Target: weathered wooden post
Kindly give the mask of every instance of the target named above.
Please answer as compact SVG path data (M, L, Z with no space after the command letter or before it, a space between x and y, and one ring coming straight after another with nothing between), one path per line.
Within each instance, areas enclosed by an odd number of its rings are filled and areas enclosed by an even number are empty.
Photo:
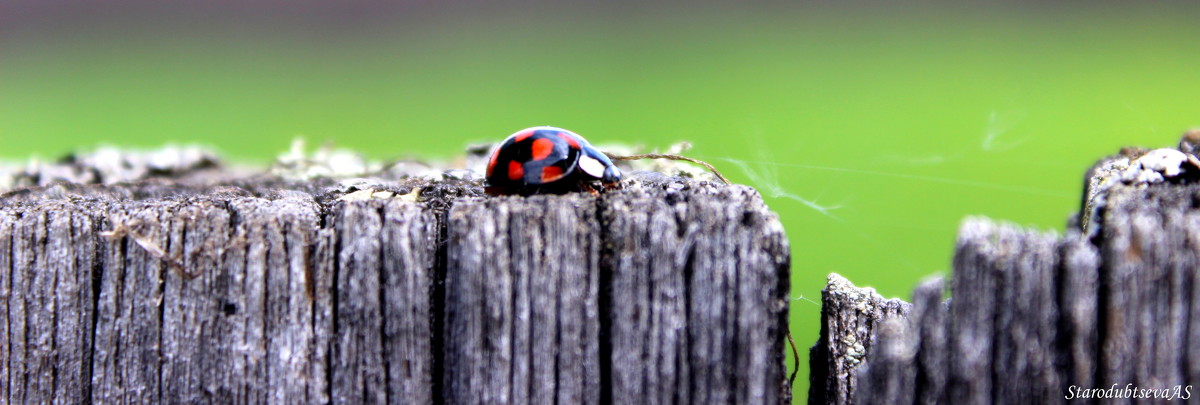
M882 304L909 309L908 303L884 301L868 289L859 289L833 275L824 295L824 328L812 356L813 375L825 378L813 381L810 403L1060 403L1069 401L1124 403L1190 399L1192 385L1200 379L1200 244L1200 164L1191 145L1200 132L1186 134L1180 149L1130 150L1102 160L1088 172L1080 217L1071 223L1065 235L1036 232L984 219L968 219L960 229L950 285L951 298L944 303L941 279L931 280L915 289L911 310L863 311ZM855 335L854 347L842 338Z
M0 403L642 403L780 403L790 400L782 356L788 298L788 246L780 223L753 189L649 173L634 173L625 189L604 194L491 198L481 196L480 182L468 172L406 172L398 167L362 178L288 180L284 177L225 168L212 156L190 149L168 149L151 155L107 151L0 176L10 191L0 197L0 357Z

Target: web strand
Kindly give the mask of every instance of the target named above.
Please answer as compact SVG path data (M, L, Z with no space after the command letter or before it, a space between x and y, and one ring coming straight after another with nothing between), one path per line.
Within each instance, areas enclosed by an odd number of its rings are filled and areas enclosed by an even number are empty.
M726 185L731 184L718 170L709 163L696 159L674 154L661 154L655 153L628 155L624 156L607 153L605 153L611 160L622 161L629 160L652 159L665 159L686 161L704 166Z

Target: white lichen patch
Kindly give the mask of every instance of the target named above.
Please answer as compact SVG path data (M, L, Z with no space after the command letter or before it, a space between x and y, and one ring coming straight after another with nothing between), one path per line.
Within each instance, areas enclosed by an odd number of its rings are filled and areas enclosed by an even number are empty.
M841 340L846 349L845 354L846 354L845 358L848 365L854 367L861 363L863 358L866 356L866 349L862 343L858 340L857 336L852 333L847 333Z
M1199 168L1194 157L1175 149L1162 148L1153 150L1133 160L1126 169L1122 171L1120 178L1126 183L1143 184L1152 184L1161 182L1168 178L1179 176L1185 169L1185 165L1192 165Z
M836 307L837 317L826 322L837 322L836 326L830 324L830 344L839 348L838 356L848 368L852 369L860 365L867 355L868 347L872 343L869 339L872 329L879 327L879 322L894 318L904 322L903 318L896 318L907 312L908 304L896 299L885 299L871 287L857 287L844 277L833 272L826 277L828 281L824 290L825 306L832 305Z
M347 150L333 149L331 145L327 144L320 147L310 154L306 150L304 139L296 138L288 151L276 158L276 163L270 168L270 173L283 178L297 180L306 180L324 177L329 178L359 176L378 170L377 164L372 164L361 154Z
M403 201L410 202L420 202L420 194L422 189L418 187L414 187L408 194L401 194L396 196L395 198Z
M361 201L368 200L374 198L375 190L370 188L368 188L346 194L338 198L339 201Z
M391 191L383 190L378 190L368 187L345 194L338 198L339 201L362 201L374 199L392 199L407 202L420 202L420 196L421 188L415 186L408 194L399 194Z
M875 303L883 300L884 298L876 292L875 288L867 287L856 287L850 281L836 273L832 273L827 276L827 283L826 290L829 294L834 295L845 296L847 301L854 305L855 310L861 313L869 313L875 311Z
M122 149L106 146L90 151L77 152L51 163L34 157L26 163L0 162L0 192L22 186L43 186L58 182L81 184L113 184L131 182L157 175L180 175L222 165L221 160L211 151L203 147L168 145L160 148L148 150Z

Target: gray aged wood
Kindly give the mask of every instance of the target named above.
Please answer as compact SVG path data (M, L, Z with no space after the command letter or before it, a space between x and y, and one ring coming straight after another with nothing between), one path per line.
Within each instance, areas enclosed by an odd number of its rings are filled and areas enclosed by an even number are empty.
M787 245L780 223L759 204L758 194L744 187L690 191L658 188L635 196L618 195L601 199L601 222L609 225L602 231L608 250L602 262L608 270L605 323L610 337L611 397L604 400L616 403L779 403L790 399L783 367L783 350L769 350L786 331L786 312L789 287ZM721 242L727 240L748 241L732 244Z
M211 155L184 150L167 153L177 164L139 155L84 156L11 174L5 183L16 187L0 198L0 332L0 403L781 403L789 400L782 352L788 300L788 247L781 225L754 190L649 173L632 174L627 188L599 195L483 198L478 178L466 172L410 177L388 171L367 178L298 180L225 170Z
M450 209L448 223L446 297L446 334L448 345L445 362L447 368L464 371L446 374L447 402L455 403L500 402L526 403L537 402L596 403L599 398L599 312L598 308L599 234L594 201L582 196L539 196L530 198L476 199L460 202Z
M859 288L854 286L845 278L836 274L830 274L826 288L822 292L822 313L820 338L810 351L810 380L809 403L853 404L860 381L852 376L862 365L873 342L873 337L882 322L907 314L911 309L911 305L898 299L884 299L871 288Z
M1025 403L1101 402L1095 396L1078 390L1134 387L1159 391L1143 393L1161 397L1120 398L1103 403L1136 403L1190 398L1186 387L1200 380L1200 255L1200 165L1194 157L1171 150L1130 150L1102 161L1089 171L1081 219L1072 223L1064 236L1028 230L983 219L968 219L960 230L950 288L953 298L942 303L941 280L933 280L916 288L912 312L897 318L879 314L869 321L829 331L830 335L867 334L867 355L843 355L862 364L856 371L831 377L836 381L826 385L826 397L811 395L809 403L960 403L964 404ZM832 366L842 359L813 356L813 369ZM862 312L825 303L835 318ZM814 354L833 344L822 339L814 349Z

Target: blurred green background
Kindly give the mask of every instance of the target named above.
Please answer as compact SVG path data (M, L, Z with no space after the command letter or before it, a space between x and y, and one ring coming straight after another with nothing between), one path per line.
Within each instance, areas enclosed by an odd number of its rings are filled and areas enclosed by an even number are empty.
M905 297L919 279L948 270L957 226L965 216L980 215L1058 231L1078 204L1083 172L1096 159L1126 145L1171 146L1183 130L1200 124L1200 43L1195 25L1200 7L1184 3L1053 2L787 3L539 3L419 3L280 1L157 2L141 0L105 2L15 0L0 9L0 159L54 158L71 150L105 144L153 147L169 142L210 144L236 162L266 164L297 136L362 151L377 159L405 156L444 158L460 153L467 143L498 140L520 128L537 125L566 126L598 144L638 144L659 148L684 139L696 145L689 155L715 163L734 181L757 186L785 224L793 252L791 328L805 356L818 333L819 297L827 274L834 271L890 297ZM807 393L807 366L802 363L796 391L801 400Z

